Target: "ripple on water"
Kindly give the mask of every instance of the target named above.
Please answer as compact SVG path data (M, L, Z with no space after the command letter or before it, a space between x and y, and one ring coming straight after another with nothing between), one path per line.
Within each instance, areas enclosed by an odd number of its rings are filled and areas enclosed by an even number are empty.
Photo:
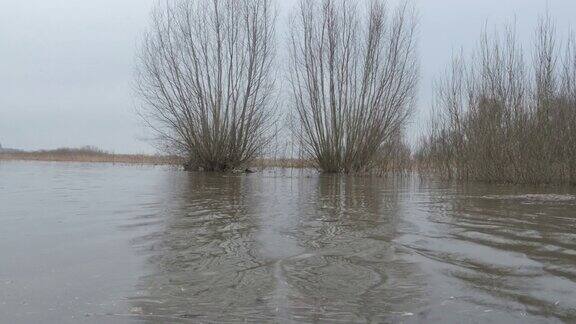
M0 167L0 302L0 322L40 322L88 315L103 322L281 322L409 322L443 323L452 322L576 322L576 196L574 190L564 189L562 193L541 193L548 189L482 185L453 186L410 178L380 178L274 174L231 176L178 172L161 169L12 164Z

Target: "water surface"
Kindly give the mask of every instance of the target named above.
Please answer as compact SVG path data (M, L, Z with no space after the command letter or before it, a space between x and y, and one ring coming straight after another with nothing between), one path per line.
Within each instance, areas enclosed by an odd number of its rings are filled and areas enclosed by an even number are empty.
M310 172L278 171L244 175L227 175L188 173L164 167L22 162L0 162L0 323L48 322L55 323L93 322L122 323L192 322L359 323L401 322L407 323L486 322L536 323L576 322L576 191L572 189L476 185L456 185L422 180L415 177L379 178L320 176Z

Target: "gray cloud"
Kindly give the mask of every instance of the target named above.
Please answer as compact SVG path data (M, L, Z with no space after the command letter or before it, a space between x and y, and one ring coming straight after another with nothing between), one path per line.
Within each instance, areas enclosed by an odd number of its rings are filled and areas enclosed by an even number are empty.
M153 0L100 0L96 1L74 0L37 0L17 1L0 0L0 117L0 142L6 146L28 149L91 145L118 152L153 152L153 148L145 141L140 140L147 135L133 113L134 103L130 86L132 81L134 56L139 36L146 27ZM576 0L491 0L473 1L451 0L415 0L420 19L420 49L422 76L418 115L410 129L413 139L421 129L431 102L433 78L444 69L452 54L461 48L470 49L474 46L484 25L498 25L516 20L519 34L526 41L531 36L539 14L543 13L548 5L551 15L556 19L559 33L566 33L576 12ZM279 35L286 34L286 14L296 1L290 0L279 3Z

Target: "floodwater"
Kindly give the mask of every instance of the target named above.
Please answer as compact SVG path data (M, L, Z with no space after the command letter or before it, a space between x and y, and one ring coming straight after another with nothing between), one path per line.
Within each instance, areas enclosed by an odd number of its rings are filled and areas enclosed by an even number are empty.
M227 175L188 173L164 167L26 162L0 162L0 323L230 323L241 322L270 323L471 323L507 323L576 322L576 189L474 185L456 185L422 180L416 177L382 178L321 176L308 172L278 170L248 175Z

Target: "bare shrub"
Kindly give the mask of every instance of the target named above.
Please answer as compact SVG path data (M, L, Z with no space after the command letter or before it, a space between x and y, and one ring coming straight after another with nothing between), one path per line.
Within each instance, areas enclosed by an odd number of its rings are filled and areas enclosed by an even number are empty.
M400 174L407 174L412 170L413 166L412 152L409 146L406 142L402 134L403 133L398 133L383 144L375 160L375 169L380 175L391 174L397 175Z
M137 64L137 91L144 102L139 112L143 119L156 133L163 148L187 157L187 167L215 171L222 171L242 167L258 156L269 141L274 102L274 72L273 61L275 50L274 38L275 20L269 0L170 0L160 4L153 10L151 28L144 38Z
M290 42L290 67L289 80L291 88L296 123L294 133L308 158L312 159L316 167L325 172L362 172L375 167L385 144L391 142L403 129L412 110L418 76L415 41L416 25L415 15L406 4L389 13L382 0L373 0L366 8L359 7L355 1L335 0L320 1L302 0L293 20Z
M530 64L516 38L515 30L508 27L504 36L483 34L479 48L469 60L461 56L455 58L451 66L438 84L436 110L430 133L423 141L417 156L418 164L422 172L436 172L446 178L468 179L492 182L537 183L576 182L574 175L576 129L576 59L573 39L569 41L565 51L561 51L557 39L554 25L548 16L541 20L535 35L534 50Z

